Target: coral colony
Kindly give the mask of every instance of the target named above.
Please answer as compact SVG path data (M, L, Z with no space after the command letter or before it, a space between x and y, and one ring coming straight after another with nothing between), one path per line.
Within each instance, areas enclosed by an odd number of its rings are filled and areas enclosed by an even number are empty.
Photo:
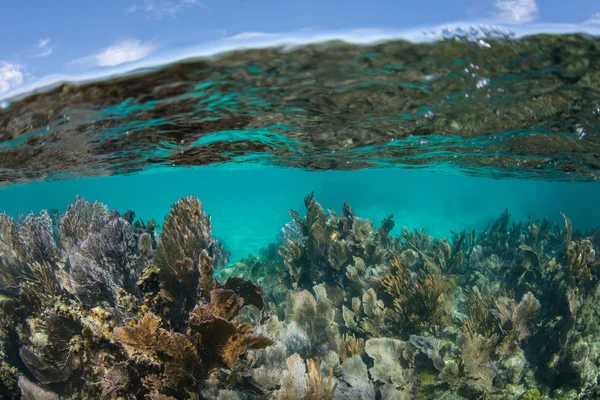
M393 215L377 226L355 215L351 207L344 203L341 214L323 210L312 194L305 198L306 215L291 210L292 221L282 228L280 242L226 268L228 253L211 234L211 222L196 197L183 198L173 205L159 233L155 223L136 220L133 213L109 212L105 205L79 198L62 214L46 211L15 220L0 214L0 393L2 398L45 399L319 399L598 399L598 352L600 304L599 263L600 231L576 232L565 215L565 228L547 221L511 222L508 210L483 232L452 233L451 239L434 239L425 232L404 230L393 238Z

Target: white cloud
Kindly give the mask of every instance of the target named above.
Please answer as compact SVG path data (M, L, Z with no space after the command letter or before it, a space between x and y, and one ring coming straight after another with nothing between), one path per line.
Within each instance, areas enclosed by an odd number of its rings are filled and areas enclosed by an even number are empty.
M140 11L148 15L157 19L161 19L165 17L173 17L187 9L194 7L206 8L203 3L197 0L143 0L143 2L138 4L134 4L127 8L126 11L131 13Z
M584 24L596 24L600 25L600 12L593 14L589 20L584 21Z
M278 36L277 34L261 32L244 32L239 34L238 34L229 38L229 39L236 40L243 40L256 38L269 37Z
M149 56L156 48L155 44L148 43L144 43L138 40L126 40L105 49L96 54L76 60L72 63L78 63L91 64L96 66L105 67L116 66L122 64L139 60Z
M51 44L51 40L48 38L43 38L45 39L40 39L36 47L38 52L38 53L34 54L33 57L46 57L52 54L53 52L53 47L49 44Z
M6 61L0 61L0 94L7 92L11 89L23 83L23 78L22 65L10 63Z
M51 41L49 38L44 38L46 39L40 39L38 43L38 48L47 48Z
M495 7L497 10L495 18L505 23L518 24L531 22L538 18L538 8L536 0L496 0Z

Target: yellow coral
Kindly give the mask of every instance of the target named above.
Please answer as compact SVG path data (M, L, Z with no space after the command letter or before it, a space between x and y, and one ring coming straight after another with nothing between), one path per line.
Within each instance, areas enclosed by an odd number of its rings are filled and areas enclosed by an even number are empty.
M306 394L304 398L306 400L331 400L337 388L337 384L333 384L333 375L331 370L329 371L327 380L325 380L317 363L314 360L310 359L306 362L307 367Z
M390 272L383 278L382 283L386 291L393 298L393 309L388 314L389 319L407 329L420 328L427 328L445 323L447 319L448 309L456 283L453 276L443 277L442 275L420 271L415 278L411 278L410 272L406 266L403 258L395 254L390 261Z
M340 358L342 362L349 358L357 355L360 356L364 353L364 339L358 338L351 334L343 334L339 340Z

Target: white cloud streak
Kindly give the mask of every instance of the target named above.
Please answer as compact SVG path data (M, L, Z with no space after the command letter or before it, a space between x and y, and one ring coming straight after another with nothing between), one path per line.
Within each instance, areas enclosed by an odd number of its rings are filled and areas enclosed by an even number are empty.
M600 25L600 12L593 14L589 20L584 21L584 24L596 24Z
M10 63L6 61L0 61L0 94L7 92L17 86L22 85L24 76L22 70L22 66L18 64Z
M36 47L38 52L38 53L34 54L33 57L45 57L50 56L53 52L53 48L51 45L51 40L48 38L43 38L45 39L40 39Z
M204 4L197 0L143 0L143 2L138 4L134 4L127 8L126 12L132 13L137 12L142 12L151 17L158 19L162 19L166 17L174 18L179 14L187 9L194 7L205 8Z
M497 11L494 16L494 18L504 23L517 24L529 23L537 19L538 15L538 8L536 0L496 0L494 5Z
M269 33L261 32L243 32L236 35L229 38L229 39L234 40L243 40L259 38L274 37L278 36L278 34Z
M156 49L156 45L149 43L144 43L138 40L126 40L105 49L96 54L76 60L72 63L92 64L91 65L102 67L110 67L139 60L147 57L153 53Z

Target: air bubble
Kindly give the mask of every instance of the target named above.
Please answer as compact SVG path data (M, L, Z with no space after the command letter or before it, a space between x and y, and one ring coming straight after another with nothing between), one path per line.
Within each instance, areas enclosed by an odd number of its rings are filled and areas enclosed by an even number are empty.
M477 89L480 89L485 87L489 85L490 81L488 78L482 78L478 80L476 84Z

